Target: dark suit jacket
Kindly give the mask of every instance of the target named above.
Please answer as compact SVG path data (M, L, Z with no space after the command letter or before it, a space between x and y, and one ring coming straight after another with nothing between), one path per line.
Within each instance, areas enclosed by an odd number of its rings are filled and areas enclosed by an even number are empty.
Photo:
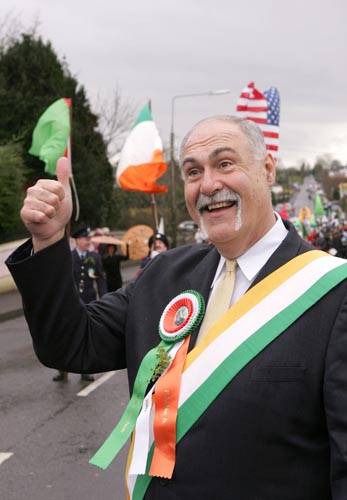
M152 479L145 500L346 500L347 496L347 289L345 280L324 297L247 365L226 387L177 446L176 464L172 480ZM145 268L136 281L126 288L104 296L102 300L86 306L81 303L74 287L67 241L63 240L29 258L30 244L25 244L9 258L8 265L24 298L25 311L38 357L47 366L73 372L100 372L127 367L131 390L139 364L147 351L158 344L158 323L162 312L169 301L179 293L188 289L196 289L206 298L220 257L215 248L209 245L195 245L182 247L160 254ZM298 254L312 249L297 234L292 225L290 232L260 272L256 282ZM191 349L198 333L194 331L191 342Z

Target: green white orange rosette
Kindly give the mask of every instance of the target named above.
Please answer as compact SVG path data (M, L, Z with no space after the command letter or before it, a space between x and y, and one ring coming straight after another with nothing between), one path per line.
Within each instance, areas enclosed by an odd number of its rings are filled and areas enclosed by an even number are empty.
M200 323L205 311L204 300L202 296L196 291L190 290L183 292L173 299L165 308L160 319L159 326L159 334L162 340L170 344L177 342L191 333Z
M197 292L193 290L186 290L171 300L162 313L159 323L159 334L162 340L158 345L147 353L141 363L134 383L133 394L118 424L94 456L90 459L90 463L104 469L108 467L129 438L134 428L143 403L148 385L154 378L158 378L172 360L168 354L174 345L185 338L201 323L205 310L204 298ZM163 358L168 358L169 363L163 363Z

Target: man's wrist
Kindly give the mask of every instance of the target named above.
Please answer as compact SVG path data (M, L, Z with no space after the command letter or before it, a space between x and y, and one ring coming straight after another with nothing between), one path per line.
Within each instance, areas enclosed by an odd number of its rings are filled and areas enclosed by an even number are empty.
M39 239L36 237L32 236L32 243L33 247L32 250L31 255L50 246L59 241L64 237L65 233L65 229L63 229L63 230L56 233L53 237L46 239Z

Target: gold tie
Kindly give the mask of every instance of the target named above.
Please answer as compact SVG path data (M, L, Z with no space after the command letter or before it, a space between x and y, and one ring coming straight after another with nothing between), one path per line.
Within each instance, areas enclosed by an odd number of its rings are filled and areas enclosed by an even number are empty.
M226 269L216 289L209 300L204 318L198 336L197 343L201 341L211 327L229 308L232 294L235 282L235 273L237 262L236 260L226 260Z

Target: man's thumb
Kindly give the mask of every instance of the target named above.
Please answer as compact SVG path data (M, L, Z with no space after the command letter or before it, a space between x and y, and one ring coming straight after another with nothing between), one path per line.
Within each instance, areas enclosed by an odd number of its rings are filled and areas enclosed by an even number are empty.
M71 174L71 170L70 163L69 159L65 157L62 157L58 159L57 163L56 172L57 180L62 183L65 187L69 187L69 179Z

